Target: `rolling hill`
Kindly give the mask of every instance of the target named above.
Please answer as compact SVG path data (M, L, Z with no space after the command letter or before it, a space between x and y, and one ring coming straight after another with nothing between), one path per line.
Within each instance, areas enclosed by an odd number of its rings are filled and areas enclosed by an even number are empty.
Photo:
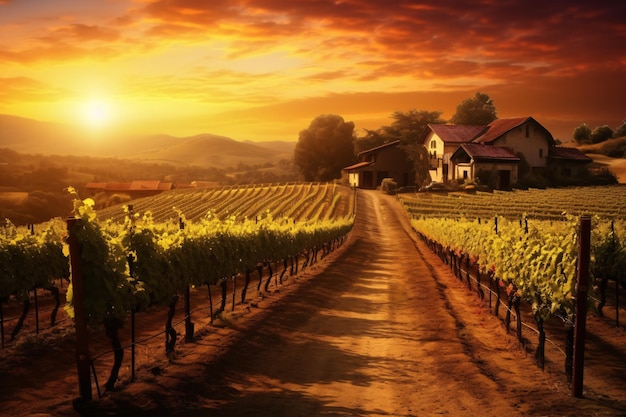
M148 162L165 163L180 166L196 166L204 168L217 168L222 169L235 168L241 165L256 166L274 164L282 159L292 159L295 142L270 141L264 142L238 141L227 137L205 133L187 137L177 137L165 134L136 136L114 136L98 141L86 141L80 132L71 126L34 120L8 115L0 115L0 148L10 149L23 154L44 155L69 155L103 157L113 157Z

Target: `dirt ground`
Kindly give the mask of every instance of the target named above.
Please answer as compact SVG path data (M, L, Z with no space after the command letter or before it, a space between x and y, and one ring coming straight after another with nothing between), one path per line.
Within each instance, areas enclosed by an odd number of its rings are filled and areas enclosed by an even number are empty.
M623 328L590 314L583 398L573 398L564 371L564 356L557 343L546 346L546 370L536 368L532 351L535 335L527 331L528 345L522 349L513 334L507 334L500 319L490 314L488 305L469 290L415 237L397 200L374 191L358 191L356 226L345 244L322 261L265 294L252 291L250 301L224 313L221 319L210 324L205 309L193 312L197 338L192 342L180 342L174 353L166 357L162 335L143 342L137 348L138 366L135 381L131 382L128 349L116 389L99 398L94 385L94 401L83 408L84 416L479 416L626 416L626 336ZM9 348L0 352L0 414L16 416L78 416L71 403L78 393L71 332L50 335L62 342ZM140 338L164 326L164 312L155 312L139 317ZM94 360L101 390L106 379L112 356L105 355ZM94 333L91 347L92 357L107 349L101 333ZM548 335L560 343L562 335ZM198 291L196 299L206 294Z

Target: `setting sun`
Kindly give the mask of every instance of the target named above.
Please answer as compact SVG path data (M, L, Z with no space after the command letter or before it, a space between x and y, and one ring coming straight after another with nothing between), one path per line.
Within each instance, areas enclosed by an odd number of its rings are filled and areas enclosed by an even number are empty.
M112 120L111 106L107 102L99 100L92 100L83 104L81 110L81 119L82 123L91 128L103 128L110 124Z

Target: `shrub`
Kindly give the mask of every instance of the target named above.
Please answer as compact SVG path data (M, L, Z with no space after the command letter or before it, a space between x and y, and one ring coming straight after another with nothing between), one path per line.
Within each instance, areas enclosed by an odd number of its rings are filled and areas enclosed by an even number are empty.
M397 192L398 187L397 182L395 182L393 178L384 178L381 183L381 191L387 194L391 195L395 195Z

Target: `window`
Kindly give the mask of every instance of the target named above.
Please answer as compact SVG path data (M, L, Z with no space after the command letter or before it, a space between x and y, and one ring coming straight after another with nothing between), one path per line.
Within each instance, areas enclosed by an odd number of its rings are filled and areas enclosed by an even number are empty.
M436 149L437 146L435 145L437 144L436 140L431 140L430 147L432 149Z
M530 135L530 126L527 124L525 127L525 135L527 139Z
M464 180L468 179L468 172L467 170L463 170L463 178Z
M542 159L543 157L543 150L541 147L539 150L539 158Z

